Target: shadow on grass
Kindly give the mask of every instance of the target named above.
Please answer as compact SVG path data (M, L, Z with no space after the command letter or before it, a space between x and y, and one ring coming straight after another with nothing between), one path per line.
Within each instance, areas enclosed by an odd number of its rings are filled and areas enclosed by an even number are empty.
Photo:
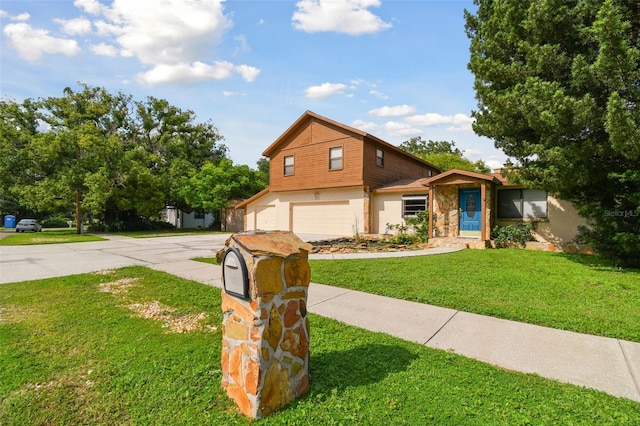
M598 270L603 270L610 271L615 270L616 272L631 273L639 273L640 270L636 269L619 267L614 262L596 255L566 253L556 253L556 255L576 263Z
M340 393L347 388L367 385L384 380L388 375L406 370L417 356L405 348L391 345L375 344L357 346L349 350L326 352L311 355L310 366L310 395L326 394L335 389Z

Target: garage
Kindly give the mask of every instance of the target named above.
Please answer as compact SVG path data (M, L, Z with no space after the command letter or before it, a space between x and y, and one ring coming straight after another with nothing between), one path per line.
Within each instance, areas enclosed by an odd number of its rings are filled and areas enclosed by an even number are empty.
M276 223L276 210L275 205L261 205L256 207L255 229L264 230L277 230Z
M322 202L304 203L291 203L291 228L293 232L302 233L349 235L353 235L356 222L356 215L350 208L348 200L343 201Z

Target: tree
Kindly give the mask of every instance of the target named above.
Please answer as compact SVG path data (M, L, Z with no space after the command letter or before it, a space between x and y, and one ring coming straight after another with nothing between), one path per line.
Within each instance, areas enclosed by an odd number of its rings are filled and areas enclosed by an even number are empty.
M38 134L38 123L37 104L28 98L21 104L7 100L0 100L0 210L16 214L27 207L20 200L19 190L22 186L32 184L38 176L33 164L29 161L28 148L31 139Z
M601 254L628 266L640 267L640 227L640 82L640 3L626 0L498 0L494 1L474 0L479 7L475 13L465 12L467 35L471 40L469 68L475 76L474 86L478 102L474 127L475 133L495 139L495 145L513 159L517 173L511 173L510 178L548 191L573 202L591 226L583 231L583 237Z
M182 195L191 207L211 211L219 210L224 207L228 200L234 198L248 198L265 188L267 184L260 172L251 169L245 165L234 165L231 160L225 159L218 164L208 163L203 166L197 174L193 175L182 188Z
M150 97L143 102L133 102L131 96L120 93L112 94L102 88L97 88L82 84L79 90L65 88L61 97L50 97L39 101L27 100L21 104L9 101L0 102L0 197L40 212L66 213L74 210L79 233L83 215L87 213L102 220L126 220L141 217L152 217L168 204L187 210L189 206L182 195L182 187L207 164L217 165L226 158L227 147L218 143L223 139L211 122L198 123L192 111L185 111L171 105L165 100Z
M492 170L481 160L474 162L463 157L463 152L454 146L456 142L424 140L420 137L414 137L400 144L399 148L428 162L443 170L459 169L481 173L488 173Z

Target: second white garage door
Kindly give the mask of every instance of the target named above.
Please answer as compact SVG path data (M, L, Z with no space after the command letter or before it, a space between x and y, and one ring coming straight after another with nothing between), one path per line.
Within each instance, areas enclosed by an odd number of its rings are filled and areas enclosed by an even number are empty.
M298 233L306 233L348 235L353 235L354 231L354 226L356 221L355 214L350 208L348 201L335 201L333 202L297 203L291 203L291 217L292 231Z

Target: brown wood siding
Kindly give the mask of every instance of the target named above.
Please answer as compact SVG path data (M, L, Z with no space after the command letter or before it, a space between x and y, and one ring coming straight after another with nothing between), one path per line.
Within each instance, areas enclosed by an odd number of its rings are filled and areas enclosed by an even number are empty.
M386 146L367 139L364 145L364 155L363 159L364 169L364 184L369 186L373 189L382 185L390 183L401 179L410 178L414 179L419 178L428 178L430 169L434 176L439 172L435 169L431 168L420 162L395 151ZM381 149L384 153L384 165L381 167L376 164L376 149Z
M362 159L363 155L363 145L361 136L346 131L332 124L311 118L295 132L282 144L281 148L271 153L270 191L279 191L313 189L363 185ZM343 168L339 170L329 170L329 149L339 146L343 147ZM284 156L294 155L294 174L290 176L284 176Z

